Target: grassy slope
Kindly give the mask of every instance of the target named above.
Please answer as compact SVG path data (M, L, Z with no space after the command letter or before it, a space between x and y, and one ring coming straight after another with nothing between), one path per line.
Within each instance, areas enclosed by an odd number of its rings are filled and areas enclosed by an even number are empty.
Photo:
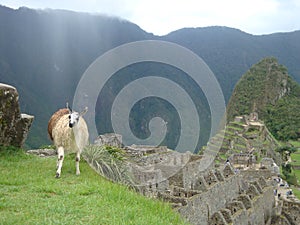
M290 164L295 165L300 165L300 150L299 150L296 152L291 154L292 163ZM293 170L292 172L297 178L298 183L300 186L300 170ZM295 194L298 198L299 200L300 198L300 189L298 188L293 188L294 195ZM294 147L296 147L300 148L300 142L293 141L295 142L292 143Z
M56 158L40 158L36 156L26 155L22 152L15 153L14 155L0 152L0 224L110 224L184 224L183 220L166 204L155 200L151 200L130 191L127 188L110 182L101 177L90 168L86 162L81 162L81 175L77 177L75 174L75 167L73 158L67 157L64 163L61 179L54 179Z

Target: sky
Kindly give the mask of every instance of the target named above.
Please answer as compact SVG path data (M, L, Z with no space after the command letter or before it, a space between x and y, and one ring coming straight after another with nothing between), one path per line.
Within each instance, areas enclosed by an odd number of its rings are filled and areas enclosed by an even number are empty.
M287 32L296 30L300 30L300 0L205 0L124 0L0 0L0 4L16 9L22 6L37 9L43 9L47 8L56 9L65 9L74 11L96 13L114 16L131 21L139 26L144 30L155 35L164 35L175 30L186 27L226 26L239 29L245 32L256 35L273 33L278 32Z

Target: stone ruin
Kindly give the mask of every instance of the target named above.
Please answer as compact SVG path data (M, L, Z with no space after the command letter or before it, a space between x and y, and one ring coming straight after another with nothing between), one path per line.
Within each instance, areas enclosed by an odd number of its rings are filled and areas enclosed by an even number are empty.
M257 112L253 112L251 113L249 114L251 115L236 116L234 119L235 122L243 123L248 124L251 122L257 122L259 121L258 114Z
M23 114L20 111L19 101L19 96L16 88L6 84L0 83L0 145L9 146L22 147L27 137L29 130L34 118L34 116Z
M229 158L229 161L233 164L234 164L241 165L239 164L246 165L248 167L254 165L252 164L256 164L256 158L253 154L249 153L234 153L236 154L232 154Z
M118 134L110 133L111 134L99 135L94 142L95 145L108 145L116 147L122 147L122 136Z
M263 158L260 163L261 168L265 168L271 171L275 174L279 175L280 173L280 169L278 165L276 164L272 158Z
M128 170L130 170L136 184L136 190L146 196L160 199L169 202L173 207L177 211L192 224L206 225L235 224L243 225L258 224L298 224L299 219L299 202L294 202L287 199L281 199L277 204L274 195L274 184L272 178L272 173L268 170L262 171L251 171L236 172L229 162L217 168L212 164L203 168L203 164L205 155L196 155L189 152L181 153L171 150L164 146L149 146L131 145L123 148L127 155L128 161ZM284 220L286 223L275 222ZM275 220L280 217L281 219Z

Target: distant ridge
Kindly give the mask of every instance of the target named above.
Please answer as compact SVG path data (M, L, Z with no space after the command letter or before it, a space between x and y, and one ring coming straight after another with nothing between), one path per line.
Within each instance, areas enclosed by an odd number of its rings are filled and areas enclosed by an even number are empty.
M52 113L64 106L66 101L72 101L76 87L82 75L89 65L98 57L109 50L126 43L144 40L159 40L173 42L189 49L202 58L210 68L220 83L226 101L228 101L235 85L243 74L254 64L266 57L273 56L277 58L279 62L288 68L288 72L296 81L300 83L300 31L259 36L248 34L237 29L225 27L185 28L173 32L164 36L156 36L143 30L135 24L118 18L59 10L37 10L22 8L14 10L0 5L0 82L11 84L18 89L20 96L20 102L22 111L35 115L35 119L27 143L29 147L36 148L48 142L47 133L47 122ZM143 69L136 73L144 73Z

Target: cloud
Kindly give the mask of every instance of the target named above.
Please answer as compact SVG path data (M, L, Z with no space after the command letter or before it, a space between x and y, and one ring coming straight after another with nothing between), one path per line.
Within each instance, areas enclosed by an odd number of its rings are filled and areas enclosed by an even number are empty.
M132 13L130 20L141 25L141 27L149 31L155 31L160 34L166 33L183 27L198 27L218 25L229 26L237 28L244 29L255 32L255 27L263 26L263 21L257 20L262 16L260 15L267 16L273 14L276 12L277 3L272 0L261 1L257 0L247 1L230 0L226 1L210 0L211 1L195 0L175 1L167 0L163 1L155 0L144 2L145 1L140 2Z
M162 35L184 27L200 27L217 25L233 27L254 34L262 34L283 31L288 31L300 29L300 0L266 0L262 1L258 0L249 0L245 1L235 0L229 0L225 1L217 0L187 0L183 1L161 0L87 0L46 0L42 1L36 0L27 0L23 1L15 0L6 0L0 2L1 4L16 8L23 5L33 8L56 8L67 9L75 11L98 13L115 16L126 19L139 25L142 29L155 34Z

